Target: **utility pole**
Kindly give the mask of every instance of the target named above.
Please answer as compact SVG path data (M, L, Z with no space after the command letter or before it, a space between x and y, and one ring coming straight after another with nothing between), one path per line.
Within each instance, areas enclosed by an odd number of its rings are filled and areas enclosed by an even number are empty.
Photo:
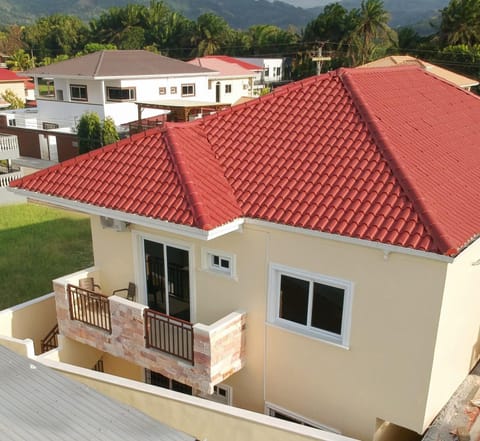
M316 62L317 64L317 75L320 75L321 73L322 63L325 61L330 61L331 59L331 57L327 57L323 56L322 55L323 44L321 44L318 49L317 56L313 57L312 56L312 61Z

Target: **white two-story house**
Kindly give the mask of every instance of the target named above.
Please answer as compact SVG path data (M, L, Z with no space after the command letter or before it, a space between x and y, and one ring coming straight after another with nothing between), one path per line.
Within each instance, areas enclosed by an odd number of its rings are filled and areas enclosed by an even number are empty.
M186 101L196 105L215 103L214 91L209 89L209 78L217 72L143 50L115 50L111 51L101 51L30 70L25 73L34 79L35 85L36 110L10 112L3 115L0 125L6 128L5 132L18 135L21 155L61 161L77 155L76 127L82 115L86 112L96 112L102 120L110 116L117 126L138 120L167 114L168 110L156 106L139 107L138 103L146 102L151 103L166 102L178 104Z

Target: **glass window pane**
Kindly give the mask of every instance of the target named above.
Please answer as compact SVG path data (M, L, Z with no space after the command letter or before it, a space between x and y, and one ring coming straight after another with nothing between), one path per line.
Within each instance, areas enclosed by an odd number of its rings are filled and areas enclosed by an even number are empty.
M311 326L337 334L341 335L344 298L345 293L343 289L318 283L314 283L314 287Z
M306 325L307 323L308 302L309 282L289 276L281 275L280 300L279 317L287 320Z

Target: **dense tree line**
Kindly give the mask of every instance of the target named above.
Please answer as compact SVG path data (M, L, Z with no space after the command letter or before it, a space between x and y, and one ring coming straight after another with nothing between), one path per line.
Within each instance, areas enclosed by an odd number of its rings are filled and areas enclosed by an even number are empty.
M422 37L410 28L391 29L388 25L390 18L382 0L363 0L360 7L348 10L340 3L333 3L325 7L322 13L302 30L280 28L269 24L253 26L245 30L232 29L224 19L212 13L204 13L195 20L191 20L172 10L162 1L152 0L149 6L131 4L124 7L114 7L87 23L74 16L57 14L40 18L30 26L11 25L0 30L0 52L10 55L9 64L12 69L21 70L102 49L146 49L179 59L183 59L212 54L224 54L236 56L284 56L290 58L294 79L314 74L316 66L311 57L321 48L331 59L323 68L328 69L344 66L356 66L389 54L409 54L441 64L450 69L478 78L480 55L480 2L476 0L453 0L441 11L440 24L428 37Z

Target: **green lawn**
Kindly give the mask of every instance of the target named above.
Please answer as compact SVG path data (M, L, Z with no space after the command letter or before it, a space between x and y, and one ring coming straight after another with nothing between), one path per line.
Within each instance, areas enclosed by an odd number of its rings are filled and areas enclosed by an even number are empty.
M92 265L93 259L91 240L90 224L88 216L44 206L29 204L0 206L0 310L40 296L52 291L52 279L59 277Z

